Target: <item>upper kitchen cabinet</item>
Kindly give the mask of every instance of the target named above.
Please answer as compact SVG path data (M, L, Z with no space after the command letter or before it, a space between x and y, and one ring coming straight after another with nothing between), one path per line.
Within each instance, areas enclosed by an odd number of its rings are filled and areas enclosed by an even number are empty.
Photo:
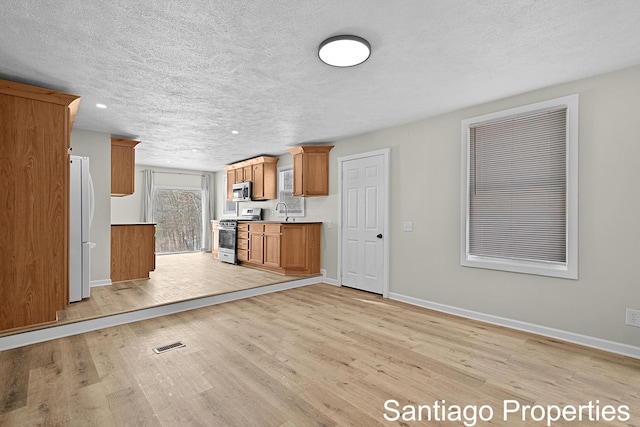
M293 156L293 195L299 197L326 196L329 194L329 152L334 146L300 146L287 151Z
M57 321L56 311L66 308L69 300L69 193L70 160L69 156L71 128L80 103L80 97L41 88L0 80L0 180L0 230L0 332Z
M248 182L252 182L252 200L269 200L277 198L277 166L278 158L263 156L262 156L225 166L227 173L227 199L232 201L232 193L231 188L234 183Z
M111 196L125 196L134 194L135 162L135 146L140 142L138 141L111 137Z

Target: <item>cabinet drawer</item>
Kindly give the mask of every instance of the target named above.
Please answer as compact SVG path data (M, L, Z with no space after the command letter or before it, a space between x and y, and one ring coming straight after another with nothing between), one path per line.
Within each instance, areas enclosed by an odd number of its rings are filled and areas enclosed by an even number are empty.
M238 223L237 231L240 232L248 232L249 230L249 224L245 223Z
M264 229L265 233L269 233L276 234L280 233L281 225L279 224L266 224L265 226L264 224Z
M245 261L245 262L249 260L249 251L247 250L238 250L237 255L238 262L239 261Z
M249 243L248 239L239 239L237 243L237 247L239 251L242 250L248 250L249 248Z
M264 232L264 227L266 227L262 224L249 224L249 232L254 233L260 233Z
M248 240L249 238L249 232L247 231L238 231L237 238L238 240L242 240L243 239Z

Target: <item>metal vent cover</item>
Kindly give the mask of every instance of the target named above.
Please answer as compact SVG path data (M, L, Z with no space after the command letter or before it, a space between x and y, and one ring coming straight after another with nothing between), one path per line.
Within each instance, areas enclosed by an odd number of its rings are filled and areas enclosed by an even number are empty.
M153 350L156 354L160 354L168 351L183 347L186 347L186 344L185 344L180 341L173 343L153 348Z

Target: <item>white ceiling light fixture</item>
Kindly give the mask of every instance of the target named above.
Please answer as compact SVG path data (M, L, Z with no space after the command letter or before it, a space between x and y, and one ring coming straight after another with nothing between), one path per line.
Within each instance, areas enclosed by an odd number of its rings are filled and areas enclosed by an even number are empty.
M339 35L327 39L320 44L318 51L318 56L326 64L337 67L349 67L361 64L369 58L371 51L371 47L368 41L360 37L352 35Z
M96 106L98 108L102 109L106 109L107 107L106 105L101 103L97 103Z

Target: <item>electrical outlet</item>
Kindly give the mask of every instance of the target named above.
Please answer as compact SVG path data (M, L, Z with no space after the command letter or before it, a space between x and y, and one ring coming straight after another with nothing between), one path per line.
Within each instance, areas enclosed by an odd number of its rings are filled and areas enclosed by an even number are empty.
M636 327L640 327L640 310L628 309L627 307L626 312L626 325L634 326Z
M413 230L413 222L411 221L405 221L403 224L403 231L408 232L414 231Z

